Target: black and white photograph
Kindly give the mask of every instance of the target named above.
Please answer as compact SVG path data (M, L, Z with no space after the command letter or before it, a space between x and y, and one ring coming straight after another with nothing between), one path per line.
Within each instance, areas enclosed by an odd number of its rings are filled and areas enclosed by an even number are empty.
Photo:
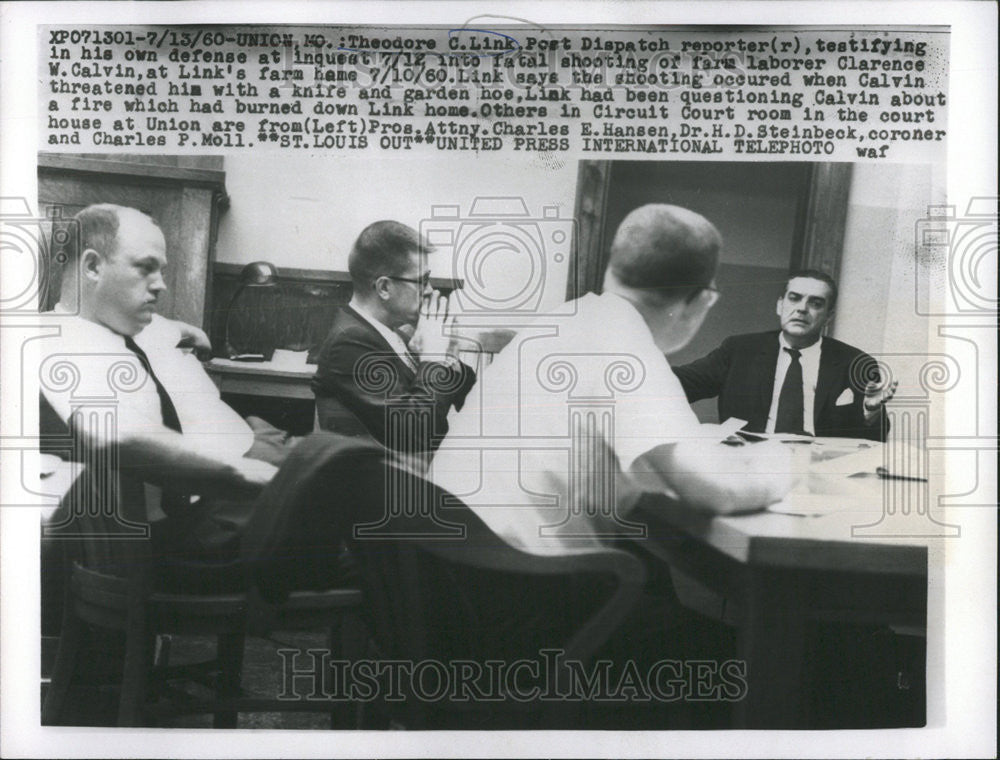
M2 40L26 80L1 101L3 290L3 740L14 756L354 755L839 756L995 756L996 94L969 93L971 48L996 72L996 32L978 35L996 9L977 2L928 7L904 23L899 12L810 13L783 19L772 4L715 4L733 13L729 26L667 2L633 8L571 4L572 18L525 6L504 10L417 4L273 17L264 3L227 18L222 4L135 5L150 14L89 3L25 9Z

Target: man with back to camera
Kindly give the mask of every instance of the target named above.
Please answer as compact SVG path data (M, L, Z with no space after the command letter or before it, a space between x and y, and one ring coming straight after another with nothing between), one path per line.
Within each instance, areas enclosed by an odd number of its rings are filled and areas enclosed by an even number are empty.
M312 386L316 399L319 427L336 432L368 435L391 450L425 457L447 430L447 415L452 406L460 408L476 374L457 358L458 344L449 334L449 300L431 287L427 256L431 248L416 230L398 222L385 220L373 223L360 232L347 261L354 291L350 303L339 310L320 351ZM400 332L414 330L407 344Z
M470 393L462 410L451 414L449 433L433 460L431 477L437 484L464 500L492 530L518 549L537 553L560 552L567 543L595 543L602 532L615 532L614 520L624 518L644 491L672 491L691 506L716 514L758 509L781 499L790 488L786 458L786 450L765 445L735 449L708 442L665 356L683 347L699 328L717 296L713 284L722 239L714 226L700 215L673 205L647 205L629 213L615 234L601 294L588 294L564 306L562 315L538 321L558 327L541 336L526 328L496 357ZM580 444L599 458L574 457L564 448L543 447L534 440L568 437L568 405L574 398L606 398L608 373L621 358L632 365L639 384L616 393L613 426L584 437ZM576 367L571 394L557 394L547 388L544 368L552 357L564 357ZM504 451L477 450L477 439L502 434L510 439L505 448L518 456L490 468L480 457L505 457ZM599 491L594 480L609 477L615 482L617 516L608 515L605 504L583 503ZM572 526L573 539L541 528L556 525L569 513L584 515L590 527ZM594 461L606 461L615 472L595 472Z
M654 540L643 540L651 511L677 509L723 514L758 510L783 498L793 485L788 447L768 442L737 448L721 445L714 433L700 426L666 357L685 345L697 331L717 298L714 281L722 239L715 227L702 216L681 207L655 204L635 209L623 220L614 237L600 295L589 293L524 327L481 374L461 410L451 414L448 434L434 456L429 477L439 486L458 497L501 539L516 550L537 555L562 555L634 538L627 546L647 556L645 596L598 656L624 661L684 656L718 658L732 647L725 629L679 606L671 573ZM486 579L477 590L478 639L494 636L517 656L564 644L608 591L583 570L569 577L538 578L529 586ZM664 493L678 497L680 504L655 496ZM590 404L602 407L593 417L587 411Z
M786 433L885 440L889 429L884 407L895 393L897 381L883 388L875 359L856 348L821 334L834 313L838 294L836 282L828 275L816 270L800 270L790 275L775 308L780 320L780 330L729 337L715 350L698 360L674 369L690 402L718 396L719 421L734 418L747 420L746 431L766 433Z

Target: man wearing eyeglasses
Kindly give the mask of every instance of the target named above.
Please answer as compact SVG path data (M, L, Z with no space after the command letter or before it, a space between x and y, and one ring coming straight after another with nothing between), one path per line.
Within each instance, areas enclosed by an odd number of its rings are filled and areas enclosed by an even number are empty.
M350 303L339 310L318 357L318 368L311 384L316 398L319 428L354 436L371 437L396 452L418 456L433 450L447 431L447 415L452 406L459 408L475 380L475 373L458 359L457 340L450 334L454 318L449 316L449 299L431 287L427 256L431 248L414 229L395 221L378 221L363 230L353 247L347 263L354 290Z
M889 424L883 412L884 406L895 395L896 383L882 384L876 360L858 349L822 334L833 315L837 297L837 284L829 275L813 269L791 273L775 308L780 320L780 331L733 336L725 340L719 348L699 360L674 368L690 402L717 396L720 421L733 417L747 421L746 431L860 438L885 441Z

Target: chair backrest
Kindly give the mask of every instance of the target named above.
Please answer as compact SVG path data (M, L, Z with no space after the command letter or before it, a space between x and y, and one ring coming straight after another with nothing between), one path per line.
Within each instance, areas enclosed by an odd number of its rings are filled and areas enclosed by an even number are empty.
M80 619L102 627L123 629L131 619L140 619L145 600L153 585L153 562L148 525L140 521L144 517L121 503L117 487L117 473L91 462L75 480L61 501L58 510L42 528L43 550L50 565L42 570L48 577L49 593L56 590ZM43 589L43 604L58 604L51 597L45 602ZM144 512L144 505L130 505L139 508Z
M116 470L101 466L101 462L92 461L76 463L82 470L60 502L60 506L42 531L46 540L56 540L64 545L68 557L85 567L105 574L127 578L149 571L151 561L150 528L145 519L143 504L137 504L121 497Z
M376 629L388 643L385 654L406 658L488 657L503 649L512 656L538 654L529 647L540 642L564 648L573 658L586 659L608 638L627 609L638 599L645 576L644 564L636 556L609 546L567 551L557 555L533 555L514 548L497 535L461 500L423 478L382 459L383 478L367 487L350 543L353 552L365 569L366 594L375 607ZM518 628L518 622L537 627L533 632ZM582 601L572 593L588 588ZM602 579L604 594L597 592Z
M383 657L414 660L484 657L504 646L532 641L529 635L515 641L519 631L507 624L520 619L527 588L542 602L542 639L563 646L569 656L585 660L608 638L638 597L645 577L643 562L631 554L602 546L550 556L534 556L510 547L458 499L418 475L398 467L382 447L320 431L299 442L261 497L243 538L242 555L263 598L277 602L297 585L336 582L338 567L334 559L341 541L347 542L358 565L372 628ZM592 596L579 609L560 591L568 582ZM585 608L585 615L566 631L556 624ZM597 584L580 586L581 577L610 579L599 595Z

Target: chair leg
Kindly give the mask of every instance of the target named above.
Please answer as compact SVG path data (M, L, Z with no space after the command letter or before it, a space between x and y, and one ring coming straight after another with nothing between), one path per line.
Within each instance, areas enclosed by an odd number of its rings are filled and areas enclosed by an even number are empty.
M368 650L368 631L363 619L357 612L349 611L342 616L340 623L340 657L348 662L354 662L365 658ZM359 729L363 726L365 702L360 700L355 703L351 724L346 728Z
M338 616L329 629L327 635L327 647L330 661L353 662L366 657L368 643L367 630L361 617L352 611L347 611ZM348 714L348 706L352 703L334 700L330 715L330 728L335 729L360 729L363 724L363 702L359 701L355 704L353 716ZM324 677L332 677L332 673L316 673L317 683L324 683ZM334 688L341 692L346 688L346 684L337 684Z
M64 610L61 632L55 664L43 707L41 718L42 725L57 725L62 718L65 704L76 668L77 659L84 631L84 624L76 616L72 610L72 602L68 599Z
M147 635L143 624L130 625L127 634L125 659L117 724L121 727L135 727L144 725L145 707L147 700L147 686L152 664L154 637Z
M217 689L217 698L221 700L237 699L240 695L245 641L244 633L236 633L220 634L218 638L218 657L220 668ZM238 721L238 712L234 710L229 710L214 713L213 720L213 728L236 728Z
M331 624L327 632L326 642L329 659L322 658L317 661L316 683L322 684L322 689L326 690L326 679L334 677L330 669L330 663L344 659L344 626L345 622L343 616L338 616ZM329 715L329 728L334 729L352 728L344 718L344 704L332 699ZM343 685L338 684L333 687L339 690L343 689ZM322 672L324 667L328 669L326 673Z

